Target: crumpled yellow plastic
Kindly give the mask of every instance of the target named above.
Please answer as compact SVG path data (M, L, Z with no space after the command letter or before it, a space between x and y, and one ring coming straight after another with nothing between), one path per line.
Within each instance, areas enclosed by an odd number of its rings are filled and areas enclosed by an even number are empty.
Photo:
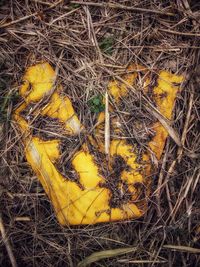
M85 132L85 127L81 124L69 98L64 93L61 85L57 85L55 72L49 63L45 62L28 68L23 78L23 83L19 90L24 102L14 111L14 119L17 123L23 136L26 158L39 179L54 208L58 221L63 225L77 225L116 221L141 217L146 212L148 199L151 187L151 175L155 168L151 161L152 154L159 161L169 132L157 121L150 125L155 134L148 143L145 151L138 157L139 152L137 147L125 139L111 138L109 164L104 153L104 112L99 113L97 124L92 136L87 134L87 141L73 151L66 150L68 154L70 166L66 165L66 176L58 167L58 163L62 157L61 147L66 137L76 140ZM166 71L158 71L156 85L151 90L153 94L153 100L160 113L168 119L171 119L174 103L180 84L183 80L183 76L178 76ZM143 70L146 74L144 81L143 93L147 94L152 82L145 68L132 64L128 69L129 73L121 77L131 85L137 84L138 73ZM115 103L119 104L122 98L130 94L130 90L126 84L113 79L108 85L108 93ZM54 132L53 124L56 123L56 133L50 138L46 138L42 123L38 124L39 129L35 128L34 122L43 118L47 120L46 126L49 132ZM111 118L111 125L115 134L120 133L120 122ZM110 106L111 112L115 112L115 106ZM71 175L78 178L73 180Z

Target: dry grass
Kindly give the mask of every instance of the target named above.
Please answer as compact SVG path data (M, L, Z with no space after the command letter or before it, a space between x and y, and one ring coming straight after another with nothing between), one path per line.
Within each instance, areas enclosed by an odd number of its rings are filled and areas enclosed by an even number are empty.
M200 154L200 103L199 86L200 80L199 55L200 27L199 23L200 11L200 4L196 1L183 0L171 1L148 0L94 1L84 4L77 1L61 1L12 0L0 2L0 78L1 112L0 116L1 160L0 178L1 216L6 235L9 239L9 245L19 266L75 266L87 256L97 251L128 247L137 247L133 252L117 257L111 257L92 264L96 266L200 266L200 260L197 253L192 253L189 247L199 248L200 228L199 158ZM149 201L149 209L145 217L140 220L80 227L62 227L58 225L51 206L40 184L24 158L21 138L11 117L13 109L20 101L17 93L24 70L30 65L42 60L48 60L58 71L58 78L62 83L66 94L71 98L83 124L90 130L94 126L95 116L88 107L88 101L94 96L104 93L107 83L111 76L117 76L124 72L124 66L133 61L152 69L152 76L158 69L163 68L176 73L184 73L186 78L182 92L178 97L174 114L173 126L184 147L178 148L172 139L168 138L158 172L154 176L152 195ZM0 244L0 266L11 266L3 238ZM137 138L137 133L130 132L130 125L123 123L132 138ZM131 103L137 102L144 105L143 100L132 95ZM174 250L174 246L184 246L184 249ZM137 115L144 115L138 107Z

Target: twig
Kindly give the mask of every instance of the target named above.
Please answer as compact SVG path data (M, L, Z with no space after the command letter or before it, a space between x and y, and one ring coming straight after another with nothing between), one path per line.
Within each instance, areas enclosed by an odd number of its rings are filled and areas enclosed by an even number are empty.
M105 153L108 157L109 158L110 141L110 122L109 107L108 94L106 91L105 98Z
M164 172L166 165L167 161L168 149L168 143L167 141L166 148L167 146L165 153L163 157L161 169L158 180L157 189L154 193L156 195L157 203L157 207L158 215L161 219L162 216L161 207L160 195L161 197L161 191L163 184L164 176L165 176Z
M76 1L71 1L72 4L77 4L82 5L93 6L103 8L110 8L124 10L136 12L141 12L155 14L162 15L173 16L174 18L175 14L167 12L163 12L158 10L154 10L143 8L134 7L130 6L125 6L120 4L108 3L103 2L103 3L88 2Z
M169 122L159 111L154 105L149 102L149 100L144 96L146 95L142 95L141 97L144 101L146 105L145 106L146 109L151 113L152 113L155 118L159 120L159 121L168 132L168 133L177 145L180 147L182 146L181 141L176 131L170 126ZM135 88L126 81L119 76L118 75L114 75L114 73L109 70L106 68L105 67L106 72L113 76L115 76L116 79L123 83L138 97L138 93Z
M147 110L154 115L155 118L159 120L159 121L165 129L166 129L168 133L174 141L178 146L178 147L182 147L182 144L178 134L170 125L165 117L156 110L158 109L156 109L149 103L147 103L151 106L145 108L147 109Z
M188 247L189 246L184 246L168 245L164 245L163 248L167 248L179 251L185 252L198 254L200 253L200 249L196 248Z
M171 213L169 217L170 218L171 216L171 221L174 221L176 214L184 199L186 199L186 198L188 194L193 181L194 181L194 176L195 176L198 169L197 166L194 170L193 174L187 181L181 189L177 200L172 210L171 209ZM199 180L200 174L200 173L197 173L197 181Z
M188 111L186 117L186 119L182 135L181 140L183 146L184 146L187 134L188 129L191 116L192 109L193 105L194 93L194 88L193 84L191 84L192 88L190 96L189 103ZM180 163L181 158L183 153L183 148L180 147L178 150L177 154L178 156L178 162Z
M39 12L37 12L39 11L35 12L31 14L18 19L7 23L2 24L2 26L0 23L0 28L6 28L13 25L26 20L35 16L38 15ZM62 1L63 3L63 0L59 0L59 1L46 8L41 12L43 12L47 11L55 7L61 3Z
M97 51L99 55L99 59L102 64L104 62L102 54L100 49L99 46L97 39L96 34L94 30L92 19L90 12L87 6L85 7L84 8L87 18L88 32L89 37L96 48Z
M9 258L11 262L12 267L17 267L17 264L13 253L12 250L10 243L7 237L6 238L6 233L5 228L3 222L2 216L0 213L0 230L2 237L2 239L5 245Z
M200 37L200 33L196 33L182 32L179 31L179 32L171 30L165 29L158 29L158 31L165 32L171 34L185 36L196 37Z
M119 260L117 261L121 263L136 264L141 264L154 263L152 264L159 263L167 263L167 260L136 260L122 259L123 260Z

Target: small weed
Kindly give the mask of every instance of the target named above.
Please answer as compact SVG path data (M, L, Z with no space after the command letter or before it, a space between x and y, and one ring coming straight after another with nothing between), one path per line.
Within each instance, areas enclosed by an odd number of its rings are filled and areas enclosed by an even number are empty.
M69 8L70 6L70 9L75 9L80 7L80 4L70 4Z
M112 55L113 51L114 40L113 36L109 36L111 37L106 37L100 42L99 46L100 48L105 54Z
M103 99L102 94L101 96L100 94L96 96L89 100L88 102L91 112L96 113L100 113L98 112L104 111L105 107L104 102L103 104Z

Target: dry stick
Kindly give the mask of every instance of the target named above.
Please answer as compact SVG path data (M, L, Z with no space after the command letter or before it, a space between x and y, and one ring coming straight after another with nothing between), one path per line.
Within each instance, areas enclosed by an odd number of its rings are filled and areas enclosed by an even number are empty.
M69 249L66 253L66 251L65 247L58 244L55 245L55 243L51 241L46 239L47 238L43 238L40 236L38 236L38 240L39 239L46 243L47 245L48 243L48 246L52 247L58 251L59 254L61 250L62 251L63 251L65 255L66 255L68 260L68 265L66 266L72 267L74 266L71 255Z
M171 214L173 209L172 203L170 191L169 187L169 183L166 183L166 191L168 203L170 211ZM175 163L174 166L175 168Z
M180 49L188 49L188 46L183 46L185 45L179 46L174 46L168 47L170 48L164 47L160 48L160 46L156 46L155 44L155 46L141 45L131 45L127 47L132 48L145 48L154 49L154 51L162 52L165 51L180 51ZM193 49L199 49L200 47L200 46L195 46L191 45L190 48ZM121 49L127 49L125 46L125 48L121 47ZM117 45L116 48L118 48Z
M183 32L179 32L171 30L165 29L158 29L158 31L165 32L171 34L185 36L196 37L200 37L200 33L193 33Z
M176 204L174 208L173 208L171 204L171 200L169 188L168 184L167 183L166 187L168 202L169 202L170 212L171 212L169 216L166 221L170 221L169 220L171 216L171 221L175 222L174 221L175 216L174 212L175 207L176 209ZM169 181L170 176L173 174L178 158L178 156L171 164L167 172L166 179L164 180Z
M159 120L159 121L167 131L168 133L177 145L180 147L182 146L181 141L176 131L169 125L169 121L164 117L154 105L149 102L147 98L143 95L141 97L144 101L146 105L145 108L151 113L152 113L155 118ZM106 72L113 76L118 80L123 83L138 97L138 93L135 88L119 76L115 74L106 68L103 69L107 71Z
M167 162L168 148L168 143L166 144L167 148L162 161L162 165L158 180L157 189L155 192L156 198L158 204L157 205L158 216L161 218L162 216L161 207L160 209L161 204L160 200L161 190L163 182L164 176L164 170Z
M187 111L186 119L182 135L181 140L183 146L184 146L187 134L188 126L189 128L189 123L191 115L193 105L194 95L194 86L192 83L191 87L192 85L191 92L189 102L188 113ZM183 148L180 147L178 150L177 154L178 156L178 162L180 163L181 158L183 153Z
M52 6L52 3L46 2L39 0L30 0L32 1L39 4L50 7ZM70 10L70 6L63 6L62 8L65 10L69 11ZM74 9L70 11L75 11L79 8L74 8L76 9Z
M94 30L92 19L90 12L88 8L89 7L84 7L84 8L87 18L88 23L87 23L88 25L89 37L91 37L92 42L94 45L99 55L99 59L102 64L104 62L102 54L100 49L98 43L96 36L96 34Z
M175 14L173 13L171 13L163 11L163 12L158 10L154 10L143 8L134 7L130 6L125 6L120 4L108 3L103 2L103 3L88 2L76 1L72 1L69 3L74 4L85 5L89 6L93 6L103 8L110 8L124 10L136 12L148 13L162 15L173 16L174 18Z
M184 146L185 141L186 139L187 132L189 124L189 120L190 120L193 103L194 95L194 88L192 84L192 90L190 95L188 111L187 112L186 119L182 135L181 140L182 145ZM173 161L168 170L166 178L166 181L168 181L174 170L176 165L177 161L180 163L182 156L183 152L183 148L184 147L179 147L177 152L177 156L175 160ZM174 221L175 213L174 215L172 211L176 208L175 207L173 208L172 209L171 202L169 202L170 209L171 211L171 215L168 217L172 216L172 221ZM167 187L166 186L168 200L168 202L170 198L170 194L168 184ZM168 219L169 221L169 218Z
M39 0L30 0L36 3L43 4L41 5L49 6L49 8L52 4L48 2L46 2Z
M163 248L167 248L169 249L185 252L198 254L197 253L199 254L200 253L200 249L186 246L183 246L179 245L181 246L176 245L178 246L174 245L164 245Z
M170 210L171 213L173 209L171 200L171 196L170 194L168 182L170 177L173 173L176 165L177 159L175 159L171 164L167 172L167 174L165 178L166 184L166 190L168 202Z
M38 13L39 12L35 12L31 14L23 17L19 19L13 21L0 25L0 28L5 28L9 26L11 26L18 23L28 19L37 15Z
M0 23L0 28L6 28L13 25L26 20L35 16L38 15L39 12L37 12L39 11L35 12L31 14L18 19L7 23L2 24L2 26ZM55 7L61 3L62 1L63 3L63 0L59 0L59 1L51 5L43 10L41 11L43 12L47 11Z
M106 91L105 98L105 153L109 160L110 143L110 120L109 107L108 94Z
M165 260L136 260L122 259L123 260L118 260L119 263L129 263L129 264L131 263L135 264L139 264L154 263L152 264L159 263L166 263L169 261Z
M56 18L52 21L50 23L46 23L48 24L46 25L53 26L51 25L58 21L63 19L64 18L65 18L70 15L76 12L77 10L78 9L74 9L70 11L66 13L65 13L62 15Z
M8 239L8 237L6 237L6 233L5 228L3 223L2 214L0 214L0 230L2 237L3 243L5 244L8 255L11 262L12 267L17 267L17 264L13 253L12 250L10 243Z
M173 218L170 220L174 222L176 214L178 210L184 199L186 199L187 196L189 192L189 190L191 186L194 179L193 178L198 170L198 168L197 166L194 170L193 175L187 180L186 185L185 185L183 190L180 191L178 199L176 202L176 203L172 211L171 212L170 216ZM200 173L197 173L197 181L198 181L200 177ZM183 192L184 189L184 194Z

